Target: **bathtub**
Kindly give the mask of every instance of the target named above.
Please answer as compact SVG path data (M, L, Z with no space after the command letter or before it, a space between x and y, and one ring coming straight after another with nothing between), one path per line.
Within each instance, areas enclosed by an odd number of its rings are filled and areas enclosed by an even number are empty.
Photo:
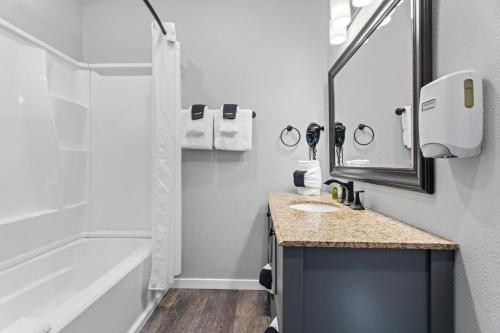
M161 298L161 293L148 291L148 284L151 262L151 243L149 239L131 238L82 238L15 266L0 272L0 331L20 317L39 318L49 322L53 328L51 332L77 333L90 332L122 333L138 331Z

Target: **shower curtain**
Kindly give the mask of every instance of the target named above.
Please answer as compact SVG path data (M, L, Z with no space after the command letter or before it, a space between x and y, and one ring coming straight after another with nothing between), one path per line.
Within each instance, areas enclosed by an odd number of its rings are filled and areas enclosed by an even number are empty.
M174 23L163 23L168 33L165 37L155 21L152 25L153 99L153 158L152 219L152 268L149 286L150 290L167 290L174 280L174 276L181 273L181 222L182 218L181 167L180 116L180 45L176 40L175 27Z

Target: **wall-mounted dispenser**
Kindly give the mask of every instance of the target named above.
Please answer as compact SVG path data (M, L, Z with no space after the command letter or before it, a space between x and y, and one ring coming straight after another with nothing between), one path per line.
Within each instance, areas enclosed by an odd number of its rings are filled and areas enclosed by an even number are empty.
M419 112L419 132L420 146L424 157L433 158L472 157L480 154L483 135L483 94L481 77L476 72L470 71L460 71L440 78L428 84L421 89Z

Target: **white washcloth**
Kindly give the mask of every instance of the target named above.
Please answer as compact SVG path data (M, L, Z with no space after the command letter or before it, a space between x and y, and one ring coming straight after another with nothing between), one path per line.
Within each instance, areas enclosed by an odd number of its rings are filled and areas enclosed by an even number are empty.
M239 112L240 110L238 106L235 119L226 119L222 118L220 122L220 126L219 130L221 133L233 135L239 132L239 122L241 117L239 116Z
M212 109L205 108L203 119L192 120L191 115L191 109L187 110L182 110L182 123L183 129L182 148L189 149L211 150L213 147L213 121L214 113Z
M278 333L279 331L278 322L278 318L276 317L274 317L274 318L269 326L270 327L274 328Z
M406 106L404 107L405 111L401 115L402 126L403 132L402 134L403 138L403 143L406 148L411 149L412 147L413 126L412 121L412 107L410 106Z
M304 177L305 180L304 183L306 187L317 189L321 189L322 185L322 182L321 169L318 165L318 167L313 167L307 170L307 171Z
M1 331L0 333L46 333L50 332L52 328L50 323L38 319L20 318L8 327Z
M238 124L239 128L237 133L229 133L221 131L221 126L224 120L223 117L223 113L222 108L218 110L215 110L214 117L214 145L216 149L220 150L243 151L248 151L252 150L252 129L253 125L252 114L252 110L239 109L237 113Z
M316 185L318 187L308 187L310 186L302 187L297 187L298 193L302 195L313 196L319 196L321 191L322 177L320 164L318 160L309 160L307 161L299 161L299 165L298 170L302 171L311 172L310 179L308 176L308 182ZM316 177L316 181L311 180L314 177Z
M194 136L196 137L204 135L206 131L206 125L205 116L207 113L208 108L205 105L204 109L204 113L203 118L193 120L192 117L192 107L187 110L189 117L186 117L186 125L185 127L187 136Z

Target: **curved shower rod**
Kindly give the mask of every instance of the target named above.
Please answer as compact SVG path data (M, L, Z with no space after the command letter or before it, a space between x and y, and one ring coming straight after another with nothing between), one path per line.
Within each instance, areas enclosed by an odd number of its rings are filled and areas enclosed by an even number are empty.
M150 11L156 21L160 27L161 31L162 31L163 35L167 35L167 32L161 20L156 12L149 1L150 0L143 0L143 1Z

